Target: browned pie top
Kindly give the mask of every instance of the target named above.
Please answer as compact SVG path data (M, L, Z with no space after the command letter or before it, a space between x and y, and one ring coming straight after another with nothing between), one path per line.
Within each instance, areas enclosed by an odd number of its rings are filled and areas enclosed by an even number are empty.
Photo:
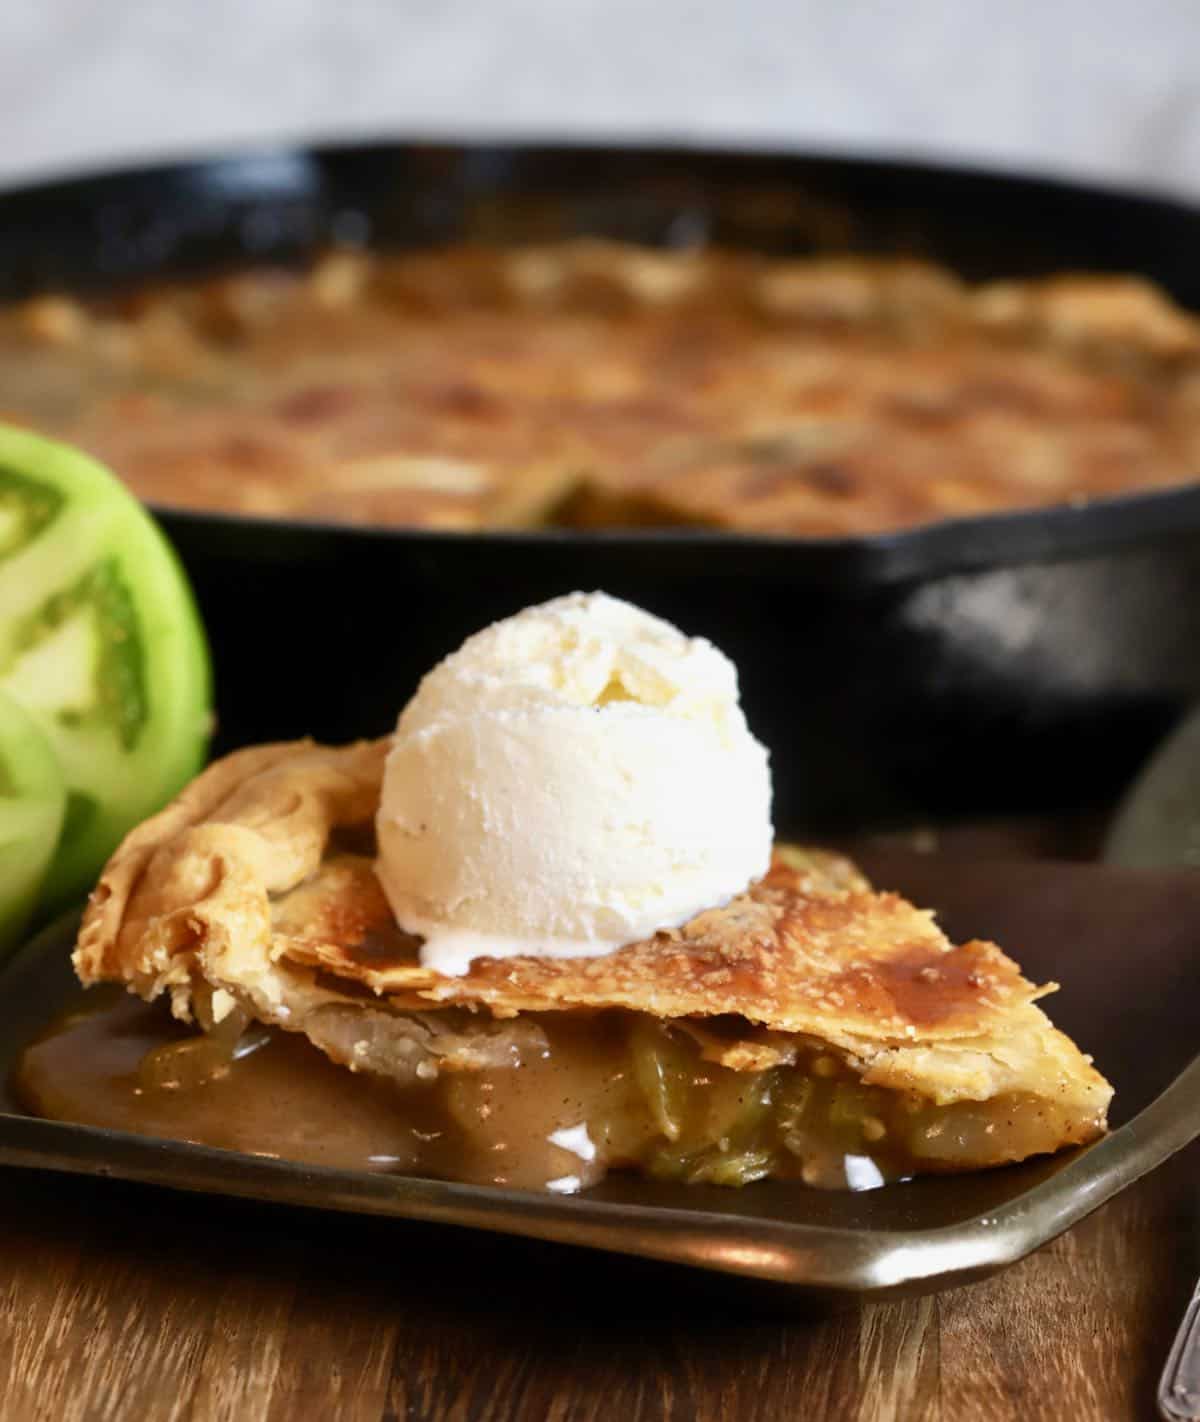
M169 807L130 835L106 868L85 917L74 961L82 980L123 979L146 998L168 989L183 1013L198 977L234 995L264 1019L303 1029L304 1017L331 1003L358 1002L406 1012L455 1004L505 1017L522 1012L625 1008L656 1017L741 1023L734 1036L805 1034L850 1055L870 1080L906 1083L946 1100L965 1092L985 1095L1020 1080L1028 1090L1072 1090L1092 1103L1107 1099L1108 1085L1032 1003L1041 993L996 946L978 941L953 947L928 914L893 894L874 892L850 862L832 854L782 847L768 876L726 906L702 913L680 928L590 959L477 958L463 977L442 976L419 963L419 941L399 930L378 885L363 841L377 805L386 743L372 741L334 750L306 742L242 751L212 766Z
M167 505L443 529L663 523L810 536L868 533L1002 508L1047 505L1182 483L1200 469L1200 326L1152 287L1133 278L1082 276L970 287L946 270L919 262L854 258L783 261L727 252L669 253L591 241L521 249L460 248L385 257L335 252L306 275L266 270L141 291L92 303L45 296L0 316L0 414L72 440L107 460L140 496Z
M272 919L281 957L369 987L374 992L415 1002L485 1005L498 1014L579 1007L627 1007L665 1017L737 1015L779 1030L806 1031L830 1018L857 1034L904 1038L973 1034L993 1011L1040 995L996 946L975 941L954 949L925 914L894 894L878 894L807 850L800 868L788 863L784 849L765 878L725 908L705 912L678 929L593 959L477 959L462 977L445 978L419 965L417 940L398 931L368 859L349 855L327 861L318 876L281 898Z

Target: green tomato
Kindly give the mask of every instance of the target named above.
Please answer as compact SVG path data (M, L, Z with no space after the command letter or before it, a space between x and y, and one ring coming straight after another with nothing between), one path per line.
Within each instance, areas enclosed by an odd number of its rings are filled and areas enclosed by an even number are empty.
M62 829L67 796L66 787L54 749L34 719L10 698L0 694L0 955L16 945L30 918Z
M0 692L19 703L39 723L59 761L68 792L65 819L43 892L46 911L63 906L89 889L104 861L131 827L161 807L202 765L211 728L211 673L204 633L186 579L170 546L145 510L106 469L77 450L0 425Z

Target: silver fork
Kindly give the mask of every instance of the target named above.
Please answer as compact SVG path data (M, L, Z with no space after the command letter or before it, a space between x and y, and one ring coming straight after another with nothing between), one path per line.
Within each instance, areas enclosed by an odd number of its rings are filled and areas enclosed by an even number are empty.
M1103 854L1105 862L1133 866L1200 865L1200 711L1192 711L1155 754L1119 808L1109 832ZM1200 1422L1200 1286L1198 1282L1174 1339L1159 1382L1157 1401L1160 1414L1168 1422Z
M1157 1399L1160 1414L1169 1422L1196 1422L1200 1417L1200 1283L1189 1303L1167 1359L1159 1384Z

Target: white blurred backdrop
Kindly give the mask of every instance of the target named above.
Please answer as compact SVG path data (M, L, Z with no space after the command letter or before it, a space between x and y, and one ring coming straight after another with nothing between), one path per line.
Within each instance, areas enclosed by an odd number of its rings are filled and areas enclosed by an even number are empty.
M670 136L940 155L1121 180L1200 194L1200 5L1190 0L927 0L722 0L248 0L0 0L0 179L307 135L486 134Z

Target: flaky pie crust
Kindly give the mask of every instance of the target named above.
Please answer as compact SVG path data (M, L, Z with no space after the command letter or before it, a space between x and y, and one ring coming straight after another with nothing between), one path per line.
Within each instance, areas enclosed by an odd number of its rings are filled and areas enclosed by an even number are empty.
M1077 274L975 285L928 261L857 256L782 258L722 249L667 251L585 239L514 248L467 245L404 253L329 252L307 274L268 268L143 288L127 303L44 296L0 311L0 384L6 413L101 457L145 500L173 506L385 526L457 530L592 526L701 526L760 536L855 537L1007 509L1048 507L1193 483L1200 456L1200 323L1151 284L1132 276Z
M397 927L374 874L370 828L379 799L386 740L329 748L304 741L242 750L212 765L166 809L131 833L108 863L87 908L73 960L82 982L121 981L147 1000L168 992L176 1015L188 1019L196 986L204 982L219 1002L240 1003L261 1020L307 1034L337 1057L314 1028L322 1013L351 1011L362 1024L453 1005L505 1019L522 1013L620 1008L716 1029L706 1051L732 1069L757 1070L785 1057L794 1033L827 1045L872 1084L919 1093L939 1104L1017 1092L1067 1105L1074 1123L1069 1140L1091 1140L1101 1128L1112 1089L1070 1040L1055 1029L1034 1001L1054 986L1035 987L997 946L980 941L952 946L929 914L894 894L874 892L848 859L782 845L768 875L726 906L700 914L682 927L591 959L477 958L463 977L443 977L419 962L419 941Z

